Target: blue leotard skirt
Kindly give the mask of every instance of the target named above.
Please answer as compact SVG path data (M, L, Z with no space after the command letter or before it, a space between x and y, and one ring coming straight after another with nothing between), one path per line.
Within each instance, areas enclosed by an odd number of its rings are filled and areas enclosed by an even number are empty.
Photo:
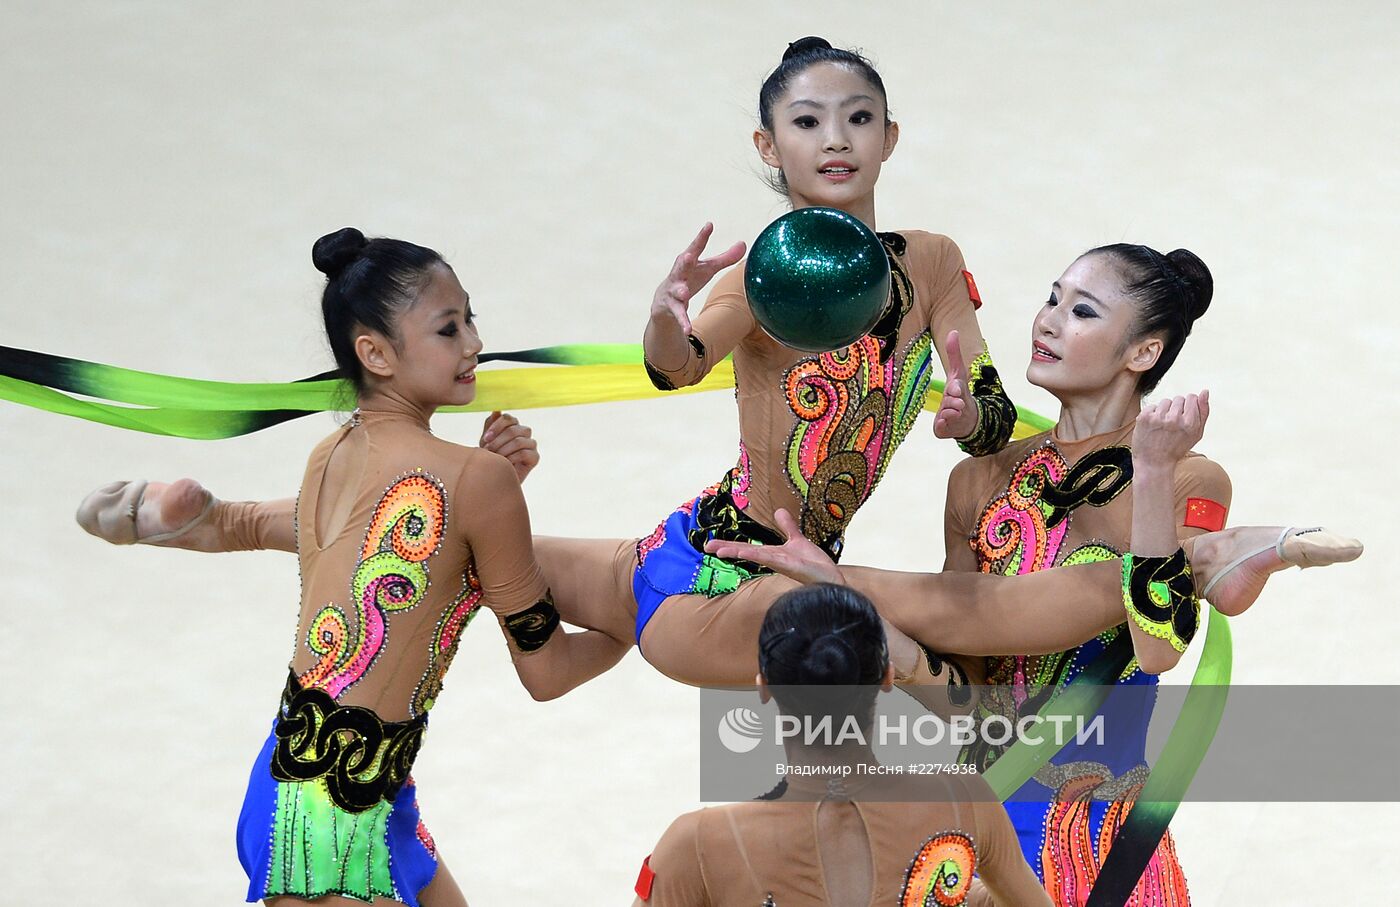
M369 902L378 897L390 898L417 907L419 893L432 881L438 864L433 839L420 820L415 784L409 778L391 800L380 800L365 811L349 811L333 803L325 777L302 781L280 781L273 777L272 762L279 739L271 733L253 765L237 828L238 857L249 878L247 901L254 902L283 894L309 899L334 894Z

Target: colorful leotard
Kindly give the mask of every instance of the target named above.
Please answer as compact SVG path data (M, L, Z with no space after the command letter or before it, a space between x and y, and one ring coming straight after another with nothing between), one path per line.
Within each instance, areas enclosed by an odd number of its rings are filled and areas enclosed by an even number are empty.
M434 843L419 818L411 768L463 630L483 604L498 614L517 658L539 647L557 624L545 584L531 553L529 524L514 470L497 455L440 441L428 433L425 416L409 411L367 411L316 447L309 460L297 508L297 543L302 579L301 610L295 651L272 733L254 765L238 828L239 856L249 876L249 902L285 894L310 899L332 894L368 901L382 896L413 905L437 869ZM344 466L335 481L326 480L331 456L341 446ZM349 502L330 500L322 508L321 495L351 496Z
M824 865L822 842L840 838L854 847L846 860L869 858L871 892L847 903L957 907L968 904L975 872L1009 903L1034 907L1047 901L1019 851L1005 814L978 777L964 777L943 782L945 790L933 796L909 783L907 793L884 791L879 798L862 799L864 790L853 785L849 796L823 797L823 791L805 792L786 785L782 798L703 809L675 819L643 865L636 888L638 899L649 907L697 907L714 904L772 905L776 907L812 907L837 903L828 889L827 871L839 868Z
M946 237L917 231L880 234L892 268L891 306L872 332L843 350L816 355L792 350L771 339L754 321L743 290L743 264L722 275L693 324L686 362L646 364L655 384L664 389L693 384L733 350L741 442L737 465L720 481L680 507L638 545L633 587L637 600L636 638L666 596L681 594L721 595L767 570L746 562L729 562L703 554L703 542L712 538L769 543L782 541L773 528L775 509L786 508L798 521L804 534L837 558L847 526L874 489L921 410L934 369L934 352L952 329L960 331L964 350L978 350L971 380L981 416L971 452L982 455L1002 447L1016 419L982 343L973 310L980 301L957 246Z
M1132 521L1132 422L1117 430L1075 442L1058 441L1053 432L1016 442L995 456L961 462L950 476L946 526L948 569L1008 575L1025 574L1073 564L1117 559L1127 546ZM1058 905L1083 905L1116 831L1147 775L1144 752L1150 714L1142 695L1111 695L1101 711L1108 729L1104 745L1070 743L1006 803L1027 858ZM1013 720L1033 713L1128 628L1125 623L1069 650L1041 656L998 656L985 659L988 689L978 708ZM1175 479L1178 534L1181 539L1222 527L1230 500L1230 484L1222 468L1206 458L1192 453L1178 466ZM1169 833L1158 847L1130 903L1162 907L1189 903L1185 880ZM1152 703L1158 677L1140 672L1134 660L1120 676L1119 685L1153 688L1146 701ZM983 743L965 750L962 757L986 769L1005 749Z

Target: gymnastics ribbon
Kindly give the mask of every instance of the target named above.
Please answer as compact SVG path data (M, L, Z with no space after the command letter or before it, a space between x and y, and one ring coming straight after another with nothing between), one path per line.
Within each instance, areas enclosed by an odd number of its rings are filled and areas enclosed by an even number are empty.
M1210 746L1223 715L1232 669L1232 640L1227 619L1209 605L1206 643L1181 711L1169 735L1166 745L1108 850L1085 907L1122 907L1133 893ZM1069 721L1094 715L1133 655L1129 633L1121 633L1067 687L1043 706L1038 715L1049 721L1064 715ZM1065 745L1043 737L1035 744L1020 739L982 775L1000 799L1006 801Z
M347 383L331 372L285 383L246 383L199 380L153 373L8 347L0 347L0 399L130 430L195 439L221 439L251 433L310 413L351 408L354 397ZM655 390L643 370L640 344L577 344L481 355L481 362L499 361L557 365L565 368L522 368L485 370L479 373L477 399L466 407L443 407L444 412L515 410L629 400L733 388L733 364L726 358L699 384L669 392ZM1053 422L1021 408L1014 436L1018 438L1048 430ZM935 410L941 400L942 382L935 380L924 407Z
M1161 755L1135 801L1124 824L1119 827L1088 898L1085 907L1121 907L1127 902L1156 850L1215 736L1226 704L1232 668L1232 639L1227 619L1212 607L1209 611L1207 640L1181 711L1172 728Z
M1131 635L1125 631L1117 634L1113 641L1068 684L1041 707L1038 715L1047 722L1061 720L1070 721L1093 716L1107 697L1108 693L1134 656ZM1006 801L1058 752L1068 741L1055 742L1052 738L1041 737L1035 744L1021 738L1008 749L983 773L983 777L1002 802Z

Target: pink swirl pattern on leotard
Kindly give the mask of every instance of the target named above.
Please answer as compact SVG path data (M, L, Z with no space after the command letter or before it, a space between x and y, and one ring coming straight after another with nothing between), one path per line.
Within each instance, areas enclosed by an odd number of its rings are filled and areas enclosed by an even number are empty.
M639 541L636 549L639 564L644 564L650 552L660 547L666 540L665 524L663 520L649 536Z
M1062 520L1052 529L1046 529L1047 509L1041 502L1041 494L1046 485L1059 482L1068 470L1065 460L1053 446L1046 446L1035 451L1023 460L1012 475L1007 491L995 498L983 512L973 544L978 556L980 571L984 573L1025 574L1053 567L1069 527L1069 520Z
M440 481L420 471L404 477L392 484L381 498L370 521L349 592L357 617L352 626L344 609L336 604L325 605L312 621L306 639L307 646L320 658L298 678L303 688L321 689L335 699L365 675L382 649L386 635L385 612L407 610L420 603L427 590L429 578L425 561L436 552L442 540L446 519L447 498Z
M1047 529L1047 508L1041 503L1041 494L1046 485L1059 482L1068 470L1068 464L1054 447L1048 445L1035 451L1025 458L1013 473L1006 492L991 501L981 517L973 544L978 556L979 570L984 573L1000 572L1004 575L1025 574L1054 567L1069 527L1069 520L1063 520L1051 529ZM1029 678L1029 667L1041 665L1046 659L1012 656L1014 663L1009 685L1011 697L1018 711L1029 697L1028 682L1044 682L1042 677Z
M884 369L870 368L870 360L878 361L878 342L866 335L847 348L808 358L790 369L785 378L785 392L789 406L800 421L789 448L789 473L799 491L805 494L817 467L827 459L838 428L849 410L852 396L862 397L883 387ZM866 450L873 444L876 452L883 437L883 428L866 419L861 427L865 443L854 449ZM859 373L863 379L851 386L852 379ZM869 469L861 478L863 484L870 478Z
M742 510L747 508L749 503L747 492L750 486L750 467L749 456L745 445L741 441L740 446L740 458L729 489L730 494L736 506Z

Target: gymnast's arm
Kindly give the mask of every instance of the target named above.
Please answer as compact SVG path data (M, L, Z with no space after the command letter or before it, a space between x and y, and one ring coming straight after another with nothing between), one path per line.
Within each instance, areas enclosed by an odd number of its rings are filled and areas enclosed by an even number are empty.
M1052 901L1023 855L1016 832L1004 808L980 777L968 778L968 786L981 788L968 799L975 801L968 804L976 814L977 844L977 872L986 890L975 898L969 897L969 904L994 905L998 907L1051 907Z
M673 390L698 383L754 329L755 324L744 293L742 268L725 275L714 287L701 312L692 322L688 312L689 302L719 271L738 262L743 253L743 243L738 243L719 255L708 259L699 258L713 229L708 224L676 260L670 273L655 292L643 342L646 371L654 386L661 390Z
M457 511L461 516L486 605L498 618L519 678L534 699L542 701L556 698L617 664L629 647L598 631L565 632L559 625L559 616L542 573L534 557L528 512L514 468L505 459L486 451L470 450L471 459L458 482Z
M1178 397L1145 407L1137 418L1132 443L1133 480L1132 549L1134 556L1159 557L1172 555L1189 538L1203 531L1200 520L1187 513L1189 501L1205 498L1217 503L1219 523L1223 526L1224 510L1228 508L1230 489L1223 470L1204 457L1186 457L1192 447L1200 441L1209 412L1209 393ZM1145 673L1161 673L1177 665L1187 645L1184 640L1148 634L1134 618L1127 621L1139 666ZM1199 602L1193 600L1184 606L1196 609L1199 624Z

